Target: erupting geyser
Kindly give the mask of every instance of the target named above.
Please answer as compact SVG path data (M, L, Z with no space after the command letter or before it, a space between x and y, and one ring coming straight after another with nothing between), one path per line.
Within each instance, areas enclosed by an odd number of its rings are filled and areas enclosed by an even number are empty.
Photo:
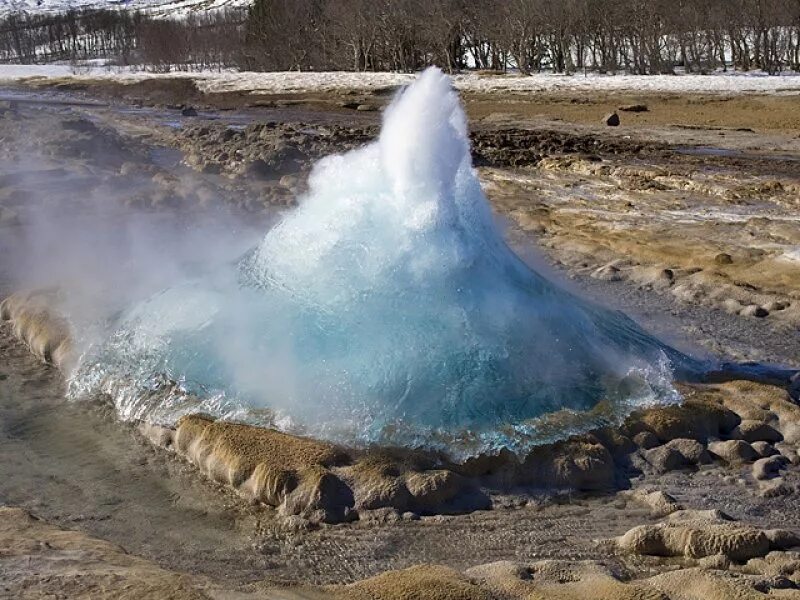
M170 422L187 411L202 410L349 443L394 443L447 447L455 453L490 451L503 445L519 451L542 438L542 416L563 410L581 413L603 406L605 415L622 415L639 405L676 400L671 383L673 369L692 368L691 361L642 331L628 318L573 297L530 269L506 245L495 225L471 163L465 115L446 75L430 68L387 109L380 138L365 148L321 160L310 175L308 195L238 265L184 281L129 309L116 323L116 333L86 353L72 381L73 393L101 389L112 393L123 416Z

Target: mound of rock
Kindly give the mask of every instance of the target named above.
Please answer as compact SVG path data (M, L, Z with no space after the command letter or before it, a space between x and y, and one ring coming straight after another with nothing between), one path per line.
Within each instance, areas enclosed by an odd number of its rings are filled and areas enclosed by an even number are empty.
M332 586L329 590L334 598L345 600L394 600L402 598L412 598L416 600L490 600L494 597L485 589L473 583L464 575L450 568L432 565L420 565L399 571L391 571L372 578L344 586Z
M795 553L774 552L763 559L754 559L742 566L729 569L710 566L674 568L653 576L637 577L618 561L584 561L544 560L530 564L502 561L476 566L462 573L449 568L425 565L387 573L346 586L331 586L326 589L336 598L361 598L373 600L404 598L440 598L466 600L490 598L508 600L675 600L756 600L770 598L799 598L800 594L797 584L798 562Z
M59 316L57 308L58 294L53 290L41 290L32 292L11 295L0 303L0 319L10 322L15 336L26 344L34 355L62 370L66 369L72 358L72 345L69 327L65 319Z
M718 441L709 443L708 448L709 452L730 464L738 464L753 461L759 457L752 445L742 440L727 440L725 441Z
M626 420L623 430L626 434L632 437L643 431L649 432L662 444L678 439L689 439L704 443L710 439L724 437L731 433L741 422L741 417L720 402L717 394L711 393L706 388L684 386L681 390L686 400L681 405L654 408L640 413L636 413Z
M629 576L625 570L616 565L595 561L575 561L545 560L526 566L509 562L501 562L478 566L468 570L467 574L476 581L487 587L499 597L535 599L570 600L581 598L591 598L599 600L661 600L665 597L657 591L639 583L628 583Z
M207 584L189 576L165 570L147 560L130 555L124 549L109 542L90 537L81 532L65 530L49 525L18 508L0 506L0 547L4 548L0 556L0 595L4 598L90 598L100 600L132 600L166 598L177 600L203 600L209 597L204 590Z
M636 554L671 557L700 558L709 556L722 555L728 559L742 562L751 558L765 556L770 548L769 540L763 531L725 519L721 516L714 517L689 511L679 511L672 514L664 521L655 525L642 525L630 530L618 540L619 547L624 551Z
M655 144L646 145L630 140L581 135L554 130L505 128L495 128L477 129L473 128L470 134L473 158L476 166L493 166L497 167L533 165L554 155L577 155L595 157L599 154L611 155L622 154L631 154L640 155L658 151L661 147Z
M430 458L423 460L407 452L393 458L378 450L357 455L327 443L283 433L272 429L215 420L205 415L189 415L180 419L175 430L148 424L140 425L140 431L155 444L173 450L193 464L210 479L233 488L246 500L276 507L283 516L300 516L313 522L331 523L352 520L364 512L388 509L395 513L437 514L489 508L492 503L473 481L437 464Z
M636 490L619 492L621 496L629 498L632 501L641 505L649 508L652 516L657 517L663 517L669 515L678 511L683 510L683 506L674 498L661 490L655 490L644 488Z
M620 488L630 474L644 473L656 475L679 469L694 469L717 460L732 467L752 461L755 479L770 480L770 494L782 493L779 475L791 462L768 441L783 436L783 430L793 439L792 423L800 422L785 390L754 383L734 382L726 384L685 386L686 403L682 406L659 407L631 415L619 429L610 428L535 448L523 459L509 452L472 458L461 464L452 464L433 454L396 450L345 451L327 444L261 428L221 422L197 415L182 418L175 432L145 425L141 428L154 443L172 447L212 479L235 488L245 499L278 507L281 513L327 522L347 520L376 511L390 511L397 518L406 512L418 515L467 512L492 506L485 489L507 489L522 486L551 490L612 491ZM680 542L687 534L696 544L699 535L683 528L640 532L646 544L661 545L664 555L698 554L699 549L684 550ZM656 516L678 511L680 504L657 489L635 500L650 506ZM748 422L756 416L770 427L751 427ZM736 529L728 524L722 524L719 531ZM746 397L759 398L755 408ZM746 443L741 437L764 439ZM781 448L787 453L794 448L785 444Z
M285 173L306 172L317 159L361 146L375 138L379 130L374 126L352 127L328 124L322 127L301 123L260 122L251 124L241 129L230 127L224 124L206 123L184 128L179 134L177 142L187 156L186 163L199 171L253 177L260 179L279 178ZM534 164L553 154L573 154L594 155L598 153L614 154L641 153L657 148L627 140L605 139L557 131L532 130L512 128L484 128L471 132L474 159L479 165L514 166ZM367 105L355 105L361 110L371 108Z
M241 129L230 127L224 124L207 123L185 128L180 134L178 144L185 153L187 165L203 172L212 172L263 179L279 179L286 174L308 171L313 162L325 156L361 146L374 137L378 131L372 127L357 128L332 125L317 127L302 123L286 123L264 122L251 124Z
M301 515L312 520L331 522L346 520L354 503L351 490L328 468L349 461L347 454L331 445L304 438L290 436L274 430L218 421L202 415L188 415L179 421L175 430L148 425L141 428L142 433L158 444L172 449L196 466L210 479L232 487L247 500L277 507L286 515Z

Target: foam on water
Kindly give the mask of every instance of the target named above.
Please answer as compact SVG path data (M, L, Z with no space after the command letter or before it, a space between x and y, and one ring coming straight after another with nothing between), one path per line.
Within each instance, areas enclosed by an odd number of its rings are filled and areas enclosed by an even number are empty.
M629 318L574 297L530 269L509 249L496 227L471 162L465 115L447 77L436 69L428 69L387 108L380 138L365 148L321 160L310 175L308 195L239 264L183 281L124 312L109 338L87 351L70 385L74 395L100 390L112 393L122 417L171 422L185 412L201 410L350 443L394 443L459 448L456 454L495 450L502 445L520 451L546 437L557 437L604 419L619 417L637 406L678 399L671 383L673 369L692 369L692 361L640 330Z

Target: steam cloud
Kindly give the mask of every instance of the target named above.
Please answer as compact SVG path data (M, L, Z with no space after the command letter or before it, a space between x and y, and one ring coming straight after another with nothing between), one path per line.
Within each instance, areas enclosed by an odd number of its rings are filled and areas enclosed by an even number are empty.
M466 454L505 446L519 451L543 438L542 418L560 410L619 416L638 406L678 399L670 383L673 369L692 369L693 362L642 331L630 319L572 296L530 269L508 248L497 229L471 163L465 115L447 77L434 68L426 70L386 111L380 139L361 149L321 160L310 175L308 195L241 260L205 268L124 310L113 334L88 349L70 382L73 396L100 391L111 393L122 416L170 423L186 412L198 410L350 443L392 443L449 447L458 439Z

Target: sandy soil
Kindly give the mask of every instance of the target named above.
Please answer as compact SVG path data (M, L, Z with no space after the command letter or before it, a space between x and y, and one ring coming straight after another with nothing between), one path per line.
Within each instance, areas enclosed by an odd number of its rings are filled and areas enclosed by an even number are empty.
M800 361L800 259L782 260L800 245L798 150L795 97L729 99L721 111L718 99L655 97L581 97L579 102L554 98L498 103L495 99L467 98L476 127L490 130L489 146L509 128L524 130L543 126L560 133L541 142L529 166L494 165L480 170L489 196L519 251L589 297L624 308L647 327L682 345L746 359L765 359L797 366ZM378 524L370 522L312 528L289 526L268 508L248 506L174 456L155 449L130 426L119 423L101 403L66 404L60 374L34 359L4 325L0 330L0 503L22 507L53 524L106 540L165 569L193 574L190 585L218 597L290 594L268 589L274 582L343 583L426 561L462 569L501 559L529 562L544 558L603 559L609 550L595 540L621 535L633 525L657 521L648 508L622 495L543 497L526 490L494 497L495 510ZM209 156L231 141L214 137L215 117L240 127L242 116L213 111L188 121L175 110L159 108L120 111L118 106L81 106L37 102L3 118L0 248L8 258L30 229L37 201L65 206L65 219L96 207L96 196L108 197L110 220L142 207L150 214L184 214L220 200L255 224L266 223L301 184L305 162L297 163L300 177L266 185L250 173L218 173L182 166L165 149L205 148ZM749 467L729 468L710 465L695 472L675 472L634 481L635 488L654 485L690 508L716 508L761 527L800 529L794 494L765 496L749 475ZM331 106L329 98L286 109L263 97L270 107L243 112L245 122L258 118L346 126L345 142L350 144L376 123L377 114L339 108L330 116L315 110ZM610 133L594 126L598 114L633 100L649 104L649 113L623 114L624 127ZM20 265L0 260L0 296L12 291L20 276ZM563 150L574 136L597 136L601 141L599 154ZM212 125L198 147L174 122ZM699 144L738 151L703 154L670 151L669 147ZM177 102L175 90L139 90L151 102ZM19 176L19 157L35 153L40 158ZM646 559L627 565L642 575L654 567ZM798 483L795 466L784 477L788 489ZM638 145L644 152L626 153L617 143ZM717 127L750 127L756 132L728 131ZM561 145L541 161L553 139ZM235 104L235 97L206 102ZM752 305L764 316L746 316ZM328 148L315 142L312 153Z

